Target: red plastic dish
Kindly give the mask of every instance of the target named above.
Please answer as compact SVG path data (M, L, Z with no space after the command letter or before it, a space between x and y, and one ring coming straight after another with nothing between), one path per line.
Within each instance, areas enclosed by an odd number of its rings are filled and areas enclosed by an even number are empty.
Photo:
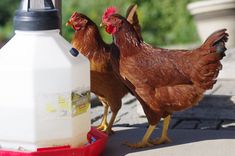
M16 151L12 151L8 150L0 149L0 156L98 156L104 151L108 138L108 136L94 128L91 128L91 129L87 136L89 144L85 145L81 147L76 148L72 148L69 146L51 147L47 148L43 148L37 149L37 151L36 152Z

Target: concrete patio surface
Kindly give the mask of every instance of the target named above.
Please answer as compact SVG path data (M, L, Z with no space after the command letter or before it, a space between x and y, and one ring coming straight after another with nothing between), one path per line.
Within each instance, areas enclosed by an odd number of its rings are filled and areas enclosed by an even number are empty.
M171 143L166 144L149 148L136 149L132 149L122 144L124 141L135 142L140 140L144 134L148 126L146 118L137 113L137 109L139 105L138 101L131 95L127 95L123 100L123 105L117 116L113 129L116 134L111 135L107 144L107 147L102 156L153 156L157 155L162 156L235 156L235 49L230 49L226 52L228 56L222 61L223 69L221 72L217 83L212 90L207 91L205 96L201 102L196 106L190 109L180 112L175 113L172 118L169 129L169 135L172 140ZM101 120L103 111L103 107L95 101L93 102L91 111L92 117L92 125L94 126L99 124ZM162 120L158 125L152 137L160 136L162 127ZM108 117L110 118L110 113Z

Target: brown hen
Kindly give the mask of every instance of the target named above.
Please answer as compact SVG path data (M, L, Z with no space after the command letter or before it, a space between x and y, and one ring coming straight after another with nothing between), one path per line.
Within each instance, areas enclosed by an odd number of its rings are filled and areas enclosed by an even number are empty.
M217 75L222 68L220 61L225 55L224 52L226 50L225 45L228 35L224 29L214 32L199 48L192 50L171 50L159 48L155 48L144 42L142 40L134 30L132 26L121 16L117 14L112 14L103 18L103 23L106 27L106 31L113 35L115 45L119 48L119 51L112 51L111 63L114 70L120 77L125 84L134 94L141 103L150 125L142 140L135 144L126 144L129 146L135 148L150 146L167 142L170 140L167 134L167 131L170 120L170 115L175 112L183 110L191 107L198 103L207 89L211 89L216 82ZM158 139L150 141L150 136L155 128L161 117L165 118L162 136Z
M122 82L115 76L110 63L110 55L113 48L114 50L116 46L113 44L106 44L103 40L96 25L93 21L83 14L75 12L70 18L67 24L72 26L75 31L74 38L73 36L72 43L73 47L75 48L88 58L90 62L91 86L91 91L96 94L99 99L104 107L104 112L103 117L101 123L97 128L100 130L104 131L109 135L112 131L112 127L118 112L121 107L122 97L128 93L128 90ZM128 10L127 13L128 18L133 21L137 24L139 24L135 22L138 21L136 13L136 5L131 5ZM109 124L108 125L107 120L108 110L110 106L112 114ZM116 9L112 7L109 11L111 13Z

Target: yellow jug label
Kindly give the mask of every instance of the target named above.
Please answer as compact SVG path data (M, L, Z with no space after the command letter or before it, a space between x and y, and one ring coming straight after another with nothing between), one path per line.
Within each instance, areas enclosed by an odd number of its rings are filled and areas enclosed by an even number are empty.
M72 92L72 116L74 117L81 114L86 113L90 107L90 93L91 92L88 91L84 92L80 94L77 92Z
M82 114L87 112L90 108L90 91L83 91L85 92L78 91L74 91L71 93L59 93L52 95L46 95L40 96L40 103L42 104L44 103L43 111L39 111L43 113L43 117L46 119L64 118L68 118L75 117Z

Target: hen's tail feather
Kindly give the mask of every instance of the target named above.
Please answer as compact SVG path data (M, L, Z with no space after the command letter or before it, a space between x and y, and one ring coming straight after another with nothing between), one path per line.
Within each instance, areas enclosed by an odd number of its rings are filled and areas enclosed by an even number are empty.
M220 29L222 30L219 30L211 34L206 40L201 47L202 49L209 50L211 52L215 52L220 53L224 55L224 51L226 51L225 42L229 41L228 40L228 35L229 37L228 33L225 32L228 30L224 29Z
M228 38L228 34L226 33L226 29L222 29L215 32L207 38L207 39L204 43L198 50L200 50L201 55L194 67L194 69L192 72L192 79L193 83L204 90L211 89L216 82L216 79L219 73L219 72L222 68L220 61L225 55L226 48L225 46L225 42L227 42Z
M132 25L137 33L141 41L142 40L143 40L141 33L141 28L138 17L137 12L136 10L137 6L136 4L133 4L129 6L126 12L126 17L129 23L132 24Z

